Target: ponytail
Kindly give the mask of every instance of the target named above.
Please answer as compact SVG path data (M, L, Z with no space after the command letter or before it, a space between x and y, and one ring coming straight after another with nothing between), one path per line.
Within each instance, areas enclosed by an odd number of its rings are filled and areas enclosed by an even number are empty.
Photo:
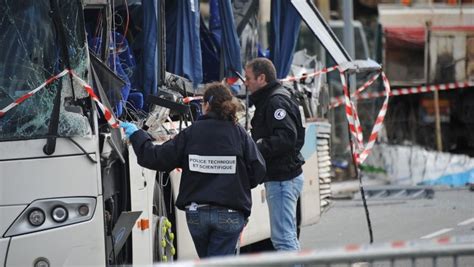
M221 120L231 121L235 123L237 122L237 118L236 113L239 105L238 105L237 101L233 96L229 88L222 84L223 83L215 82L207 85L205 90L204 97L204 101L208 103L210 107L210 111L212 112Z

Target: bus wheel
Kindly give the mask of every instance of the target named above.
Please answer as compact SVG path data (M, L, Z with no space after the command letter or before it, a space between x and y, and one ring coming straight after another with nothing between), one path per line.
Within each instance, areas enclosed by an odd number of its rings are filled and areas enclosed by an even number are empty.
M166 209L164 198L163 199L164 191L162 186L163 173L159 172L157 181L155 181L153 197L153 262L169 262L173 261L176 254L176 249L174 244L175 235L172 230L172 224L166 215L167 214Z
M171 229L172 224L166 217L154 215L153 220L154 230L153 228L154 233L153 250L154 248L153 259L154 262L169 262L173 261L173 258L176 253L176 250L173 243L175 236Z

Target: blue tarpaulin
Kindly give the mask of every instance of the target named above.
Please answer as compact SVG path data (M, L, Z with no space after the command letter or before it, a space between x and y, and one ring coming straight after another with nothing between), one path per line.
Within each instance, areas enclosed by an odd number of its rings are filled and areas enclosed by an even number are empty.
M274 64L276 69L278 78L285 78L289 73L297 40L299 33L301 23L301 19L299 14L293 6L290 1L284 0L273 0L271 7L271 28L270 32L271 36L270 47L270 58Z
M209 27L213 38L217 43L219 52L222 53L219 57L223 64L224 70L222 74L224 76L218 79L233 77L238 78L234 71L241 72L242 68L241 54L239 38L237 32L233 12L232 5L230 0L210 0L210 16ZM231 87L236 94L241 89L236 85Z
M211 31L212 35L216 42L220 45L221 41L221 21L219 7L219 0L210 0L209 4L210 8L209 27L210 32Z
M157 91L158 75L159 66L158 61L159 42L157 34L157 30L161 26L157 25L160 20L159 5L161 4L161 0L142 0L143 20L143 47L141 60L138 75L138 83L144 83L138 85L143 92L145 99L148 94L156 95Z
M194 87L201 83L203 79L200 37L200 13L198 0L181 0L179 1L166 1L166 24L167 52L166 59L168 71L177 75L187 78L193 82Z
M220 51L220 47L214 35L207 27L201 16L200 30L201 40L202 57L203 79L203 83L207 83L220 80L219 74L219 70L220 58L219 59Z
M158 73L160 68L158 59L158 53L160 44L157 29L160 29L160 9L161 1L157 0L144 0L129 5L128 8L133 21L137 24L136 28L139 29L134 37L131 47L128 47L127 40L122 40L120 35L115 38L119 48L119 55L123 70L131 84L131 88L130 95L122 95L123 99L131 104L136 108L146 110L148 106L144 106L144 101L148 95L157 95Z
M221 22L221 53L224 53L224 59L225 69L224 73L225 77L233 77L237 76L232 72L234 71L240 72L242 68L240 49L240 46L233 15L231 0L221 0L218 5Z

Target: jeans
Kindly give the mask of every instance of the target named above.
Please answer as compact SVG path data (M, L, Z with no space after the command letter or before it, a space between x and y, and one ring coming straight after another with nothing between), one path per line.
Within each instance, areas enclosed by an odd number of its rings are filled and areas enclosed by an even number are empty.
M297 202L302 190L304 181L303 173L300 175L290 180L282 181L273 181L265 182L266 194L266 198L269 208L271 232L271 241L276 250L285 250L283 251L299 250L300 248L299 242L297 236L296 213Z
M231 255L235 253L236 245L244 226L245 220L243 213L222 207L210 206L203 207L200 207L195 210L186 209L186 216L188 227L192 237L195 247L200 258L224 255Z

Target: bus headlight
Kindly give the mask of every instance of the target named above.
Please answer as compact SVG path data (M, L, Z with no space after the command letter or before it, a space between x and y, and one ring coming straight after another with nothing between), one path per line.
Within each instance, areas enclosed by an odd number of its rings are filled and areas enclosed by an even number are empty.
M88 206L86 205L81 205L78 209L78 211L81 216L85 216L89 214L89 210L90 210Z
M54 221L60 223L60 222L64 222L68 217L68 211L62 206L58 206L54 208L53 209L51 215Z
M28 217L28 219L29 223L33 226L39 226L43 224L45 220L45 213L40 209L33 209L29 212Z
M90 220L94 213L96 206L96 199L91 197L76 197L72 198L62 198L37 200L33 202L22 212L8 229L3 237L8 237L60 227L86 221Z

